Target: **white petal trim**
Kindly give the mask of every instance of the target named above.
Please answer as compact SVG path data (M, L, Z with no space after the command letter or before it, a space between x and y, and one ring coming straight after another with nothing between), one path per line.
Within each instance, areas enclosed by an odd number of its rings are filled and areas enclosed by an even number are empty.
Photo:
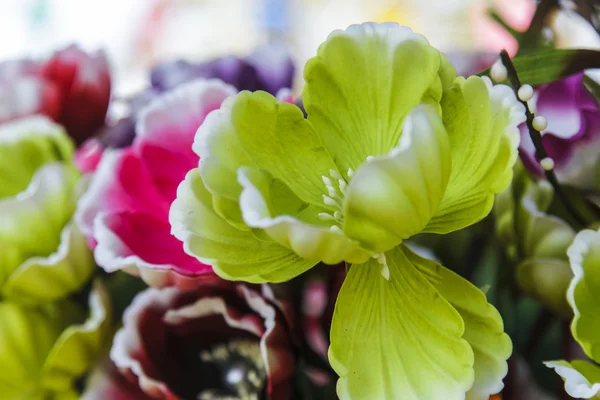
M250 227L264 229L271 237L282 245L289 248L301 257L309 260L322 261L328 264L337 264L343 261L358 263L365 262L371 256L370 252L362 249L358 242L346 237L340 229L333 230L328 227L311 225L288 215L283 215L271 217L267 202L260 191L249 178L249 169L243 167L238 169L238 181L243 188L240 198L240 207L244 221Z
M587 399L594 397L600 393L600 383L591 383L578 371L567 362L563 361L549 361L544 363L548 368L553 368L558 375L562 377L565 383L565 390L571 397Z

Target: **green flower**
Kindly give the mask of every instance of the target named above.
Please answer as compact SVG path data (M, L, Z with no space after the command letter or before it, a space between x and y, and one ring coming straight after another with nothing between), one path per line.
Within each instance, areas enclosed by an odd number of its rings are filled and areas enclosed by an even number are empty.
M73 149L72 143L62 128L42 117L32 117L0 126L0 250L0 290L3 297L20 302L43 302L58 299L79 288L89 277L94 267L93 259L85 239L71 220L77 201L79 174L72 163Z
M584 230L576 235L574 241L567 251L574 276L567 291L567 299L573 310L574 316L571 326L573 336L581 346L587 356L596 362L600 362L600 312L598 308L600 301L600 242L600 231ZM574 398L587 398L600 397L600 367L583 359L570 362L559 360L544 363L549 367L553 368L564 379L566 392Z
M102 287L96 286L89 299L90 312L86 319L85 312L77 304L65 301L32 308L9 302L0 302L0 388L3 399L50 400L78 399L79 396L75 389L75 380L83 375L106 347L106 339L110 337L110 319L108 307L108 298Z
M209 115L197 133L194 149L201 159L199 168L190 172L179 188L170 216L174 234L184 242L186 251L209 265L223 278L253 282L282 282L297 276L319 262L352 264L337 301L331 331L330 362L340 377L337 388L341 399L465 399L483 399L501 390L511 346L500 317L479 289L439 264L416 255L402 243L420 232L447 233L476 223L491 211L495 194L505 189L511 181L519 137L518 124L524 120L524 111L509 88L478 77L458 78L446 59L421 36L393 23L378 24L368 23L333 32L306 66L303 98L308 118L293 104L281 103L265 92L243 92L226 100L220 109Z
M529 178L520 164L516 164L515 177L509 188L498 195L494 208L497 235L505 244L509 257L518 263L516 270L517 281L523 290L559 315L569 318L573 315L566 298L567 289L572 278L572 274L567 255L567 249L571 244L576 233L568 223L547 212L553 200L553 190L547 181L535 181Z

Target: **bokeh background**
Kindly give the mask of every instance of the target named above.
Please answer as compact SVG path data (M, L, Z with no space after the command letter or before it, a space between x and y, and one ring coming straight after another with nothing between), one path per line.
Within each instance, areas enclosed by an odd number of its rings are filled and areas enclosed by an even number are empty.
M126 95L145 87L149 67L158 61L179 58L198 61L226 54L245 55L260 43L279 42L288 46L299 64L303 64L332 30L363 21L398 21L427 36L433 45L447 52L471 50L495 52L505 47L514 54L517 42L489 14L495 13L516 30L526 30L536 5L533 0L262 0L1 0L0 8L0 60L25 56L44 57L53 50L75 42L89 50L103 48L107 51L115 79L115 95ZM555 16L550 34L558 37L560 46L599 47L598 38L591 27L574 14L562 12ZM301 88L300 69L296 91Z

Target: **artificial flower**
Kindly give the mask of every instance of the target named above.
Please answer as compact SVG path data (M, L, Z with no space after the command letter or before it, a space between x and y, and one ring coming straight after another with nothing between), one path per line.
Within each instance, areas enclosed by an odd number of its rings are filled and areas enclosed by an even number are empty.
M478 288L439 264L415 254L402 242L421 232L445 234L468 226L484 218L491 210L495 195L510 185L519 139L518 125L524 121L524 109L510 88L479 77L459 78L446 59L421 36L393 23L368 23L333 32L305 67L303 101L308 115L306 119L296 105L280 102L267 92L243 92L224 101L219 111L210 114L198 131L193 149L200 157L200 167L189 172L179 188L170 215L174 235L183 241L187 252L212 267L223 278L257 283L287 281L321 262L329 264L344 262L351 265L336 302L331 331L330 362L340 377L336 388L341 399L401 398L406 399L464 399L467 391L469 398L484 399L501 390L511 346L499 314Z
M78 165L85 172L92 172L97 165L97 161L104 148L118 148L130 146L135 136L135 127L140 116L140 111L151 101L165 91L169 91L180 85L201 78L209 79L214 78L219 79L235 87L239 90L264 90L276 95L283 100L292 102L291 91L295 69L293 61L288 52L283 47L274 45L266 45L257 48L248 56L244 58L228 56L196 64L183 60L178 60L161 63L152 69L150 78L151 82L151 87L133 97L129 103L126 116L118 120L110 122L99 132L96 138L91 139L80 152Z
M510 187L497 196L494 208L497 235L504 243L510 259L518 263L516 269L516 279L523 291L535 298L555 313L570 318L572 313L566 299L566 292L572 277L567 254L567 249L571 244L576 233L570 225L559 217L552 215L548 212L553 200L553 189L547 181L535 181L527 176L522 166L519 164Z
M70 301L63 301L43 305L38 308L32 308L5 301L0 302L0 368L2 372L0 379L0 392L3 398L9 400L25 399L38 400L54 399L59 400L79 398L76 388L76 380L85 374L105 348L110 331L110 312L107 295L101 285L96 284L89 297L89 315L77 304Z
M574 316L571 326L572 335L590 359L600 363L600 313L598 309L600 302L600 282L598 278L600 271L600 231L584 230L577 234L568 251L570 263L574 276L570 283L567 295L569 303L573 310ZM570 362L563 360L546 362L547 366L555 369L565 382L565 391L574 398L594 398L600 396L600 368L597 364L584 360L575 360Z
M597 102L583 85L584 73L579 73L558 81L544 85L538 88L532 105L538 115L544 116L548 123L547 128L541 132L543 145L549 157L554 160L554 172L559 182L584 189L594 189L596 184L596 168L600 151L600 110ZM529 171L538 176L542 176L543 170L535 155L535 149L527 128L523 123L521 127L521 138L520 153L522 161Z
M62 128L44 117L35 116L0 125L0 249L0 288L2 297L21 302L44 302L64 297L78 289L87 281L95 266L85 238L71 220L82 188L79 174L73 164L73 144Z
M186 288L207 282L218 280L211 267L186 254L181 243L171 235L168 215L170 204L175 198L177 186L188 171L197 165L198 157L191 149L195 132L209 112L218 108L225 98L236 93L234 88L217 80L197 80L160 95L146 106L140 113L136 128L137 134L131 146L120 149L109 149L104 153L88 190L81 199L76 218L83 232L93 241L95 258L98 264L108 272L123 270L142 277L150 285L159 286L176 284Z
M295 358L285 318L277 306L254 289L239 285L226 287L204 287L191 291L184 291L174 288L150 288L137 295L123 316L123 328L116 334L110 354L111 360L130 382L154 399L202 399L227 398L260 399L291 399L291 378L294 372ZM111 387L105 380L97 389L105 391ZM93 385L88 388L89 395L95 391ZM124 385L123 381L116 380L115 385Z
M37 114L43 114L64 126L71 137L79 144L92 135L104 124L110 98L111 84L109 68L103 52L86 53L74 44L54 53L48 60L40 62L29 60L17 60L0 63L0 103L3 107L0 113L0 123Z

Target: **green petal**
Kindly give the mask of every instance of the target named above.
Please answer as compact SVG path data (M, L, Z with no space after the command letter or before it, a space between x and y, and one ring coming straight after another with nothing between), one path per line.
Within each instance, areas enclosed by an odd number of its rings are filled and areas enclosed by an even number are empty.
M239 180L244 188L240 199L240 203L245 220L248 225L254 228L264 229L269 236L304 259L312 260L314 265L320 261L330 264L337 264L344 261L361 263L369 259L371 253L361 248L359 243L346 237L338 227L332 228L316 218L319 211L300 205L302 211L297 210L287 210L288 213L278 211L274 203L281 200L281 191L272 193L273 181L268 176L259 171L248 168L241 168L239 174Z
M568 250L568 254L574 277L567 293L567 297L573 309L575 315L571 327L573 335L588 356L596 361L600 361L600 312L598 308L600 301L600 258L600 231L584 230L577 234L572 245Z
M430 46L424 37L394 23L366 23L361 25L352 25L344 31L334 31L320 47L316 56L307 62L304 73L306 84L303 93L303 101L310 121L321 136L325 145L344 174L350 168L356 170L365 160L367 156L382 156L398 144L402 131L402 125L405 118L413 108L424 101L438 104L445 83L456 74L446 62L441 70L441 57L437 50Z
M571 396L575 398L582 398L586 399L598 397L600 394L600 367L586 361L581 360L577 360L570 363L562 360L545 362L545 365L555 369L556 373L562 377L565 383L565 391Z
M66 161L70 164L73 151L73 144L62 128L44 117L36 116L4 124L0 129L0 199L16 195L26 189L33 176L42 165L55 161Z
M74 379L84 374L98 359L110 341L111 333L110 301L107 293L98 280L90 294L89 301L90 314L84 323L70 326L60 334L47 357L43 367L43 387L56 391L65 391L71 387Z
M408 259L449 303L460 313L465 325L465 331L463 337L472 347L475 359L474 363L475 379L473 386L466 397L470 400L487 400L491 394L499 393L503 387L502 380L507 372L507 360L513 350L510 338L504 331L502 318L496 309L487 300L484 293L468 281L436 262L422 258L409 249L405 247L404 251Z
M13 197L8 197L0 200L0 247L4 249L0 254L0 288L4 285L14 271L29 259L36 257L48 257L59 248L61 232L70 219L75 208L76 200L75 191L79 174L74 168L55 162L42 166L35 174L26 190ZM39 262L39 258L31 261L31 263ZM84 264L81 268L88 268Z
M488 78L470 77L469 79L457 78L452 88L445 91L441 101L443 120L449 136L452 155L452 170L445 195L438 211L426 229L427 232L446 233L466 227L480 220L490 212L494 201L494 195L506 189L511 180L513 167L517 159L519 139L518 125L525 120L524 108L517 100L512 90L504 85L492 86Z
M405 122L403 135L399 146L393 149L388 155L377 157L366 162L353 176L348 189L344 206L344 233L350 237L359 241L364 247L376 252L386 251L397 245L403 240L421 231L435 213L444 194L450 171L450 153L448 137L440 118L431 106L419 106L414 109Z
M0 371L0 392L3 398L11 399L24 398L47 398L47 393L42 384L42 370L44 363L56 340L64 329L79 318L79 309L68 303L53 303L40 308L31 308L23 307L13 303L4 301L0 303Z
M529 295L535 298L551 310L560 315L569 318L572 316L572 311L567 301L566 293L573 276L571 269L568 262L557 258L532 258L524 261L517 266L516 277L520 287Z
M283 182L297 197L310 204L324 206L322 195L328 193L321 177L330 175L330 170L338 170L312 126L304 117L300 109L296 105L278 101L271 95L265 92L242 92L226 101L216 116L209 119L209 126L201 129L198 135L196 147L202 161L201 173L208 187L231 200L236 200L235 196L240 190L226 181L231 179L238 167L247 166L266 170L274 178Z
M314 266L317 262L304 260L287 248L276 243L260 240L250 231L237 229L219 216L213 209L211 195L205 187L197 170L191 170L178 188L177 198L171 206L170 219L173 234L179 239L183 241L186 252L208 265L212 265L216 273L228 280L242 280L253 283L287 281Z
M46 257L32 257L25 261L8 279L2 290L4 296L15 301L41 303L48 301L53 301L64 297L82 287L89 278L96 267L92 253L89 248L86 237L81 233L75 224L69 223L63 230L60 236L60 244L56 252Z
M375 260L351 267L337 299L331 330L331 344L329 355L332 366L340 376L337 387L339 398L347 399L463 400L473 381L473 351L463 336L465 329L461 315L438 292L407 258L399 247L385 254L390 274L389 280L384 279L380 273L381 265Z
M544 213L552 200L552 189L545 184L531 182L524 194L517 211L516 224L519 244L523 257L540 258L554 258L562 260L567 260L566 250L575 238L575 232L568 223L557 217Z

